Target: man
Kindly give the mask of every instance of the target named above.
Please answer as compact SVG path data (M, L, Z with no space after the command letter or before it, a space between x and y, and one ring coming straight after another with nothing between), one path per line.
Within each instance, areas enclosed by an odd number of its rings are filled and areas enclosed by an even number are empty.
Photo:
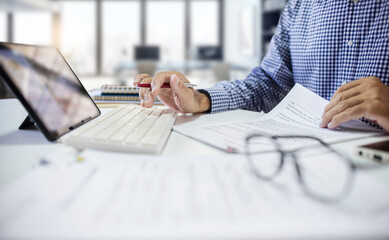
M282 15L276 32L271 42L269 51L260 66L253 69L246 79L229 82L222 82L209 89L196 91L185 86L183 82L189 82L180 72L162 72L153 77L146 74L140 74L135 78L134 83L151 83L152 91L148 89L143 89L140 94L142 101L142 106L151 107L155 95L169 107L184 113L217 112L236 109L243 109L268 112L282 100L295 83L299 83L326 99L330 100L324 111L320 127L336 128L342 123L353 119L364 118L381 126L389 133L389 0L290 0ZM159 87L165 82L170 82L172 89L163 89Z

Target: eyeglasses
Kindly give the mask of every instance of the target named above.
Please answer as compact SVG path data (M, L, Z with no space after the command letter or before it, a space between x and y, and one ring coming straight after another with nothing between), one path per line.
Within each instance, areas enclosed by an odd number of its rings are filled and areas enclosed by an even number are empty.
M275 179L279 174L285 164L286 159L291 159L297 174L298 181L306 195L316 200L327 203L335 203L341 200L351 191L354 180L356 169L372 169L382 166L373 164L363 165L358 165L352 162L346 155L342 154L318 138L309 136L286 135L282 136L271 136L256 134L246 137L245 153L251 170L257 178L268 181ZM304 143L312 147L305 147L294 150L286 150L294 141L299 141L299 145Z

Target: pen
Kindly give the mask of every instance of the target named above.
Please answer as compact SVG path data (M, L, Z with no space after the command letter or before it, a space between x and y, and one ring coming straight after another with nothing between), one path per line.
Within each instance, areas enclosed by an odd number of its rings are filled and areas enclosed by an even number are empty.
M151 88L151 85L149 84L137 84L136 87L141 88ZM166 82L162 84L161 88L170 88L170 83ZM197 86L197 84L185 83L186 86L190 88L198 87Z

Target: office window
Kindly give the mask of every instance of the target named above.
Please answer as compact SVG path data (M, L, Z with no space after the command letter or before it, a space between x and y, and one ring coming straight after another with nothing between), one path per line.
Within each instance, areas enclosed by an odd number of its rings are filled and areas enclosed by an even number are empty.
M52 16L50 12L36 11L38 12L15 12L13 16L14 16L14 24L13 28L14 34L14 42L21 43L31 44L46 45L52 45Z
M191 21L191 37L190 41L192 46L205 45L219 45L218 29L219 23L219 18L218 1L191 1L191 11L190 15Z
M146 4L146 14L147 18L146 23L146 44L151 45L155 45L160 47L160 55L161 61L168 62L176 62L184 60L184 25L185 21L184 14L184 1L148 1Z
M134 47L140 44L140 2L138 1L125 2L119 1L104 1L102 6L103 10L103 20L102 24L103 38L102 43L103 53L103 73L108 74L114 73L114 70L119 64L134 60Z
M6 13L0 12L0 41L7 41L7 19L6 21L7 16Z
M60 11L61 19L61 26L60 49L71 66L76 73L77 74L96 74L96 6L95 1L62 1Z

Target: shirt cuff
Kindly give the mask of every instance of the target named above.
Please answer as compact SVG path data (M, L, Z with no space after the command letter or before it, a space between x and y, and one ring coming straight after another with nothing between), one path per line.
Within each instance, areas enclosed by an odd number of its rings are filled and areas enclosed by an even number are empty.
M224 89L220 88L210 88L208 89L202 89L196 90L199 92L205 94L209 97L211 104L211 108L205 113L215 113L227 111L231 109L232 102L230 94L227 93Z

